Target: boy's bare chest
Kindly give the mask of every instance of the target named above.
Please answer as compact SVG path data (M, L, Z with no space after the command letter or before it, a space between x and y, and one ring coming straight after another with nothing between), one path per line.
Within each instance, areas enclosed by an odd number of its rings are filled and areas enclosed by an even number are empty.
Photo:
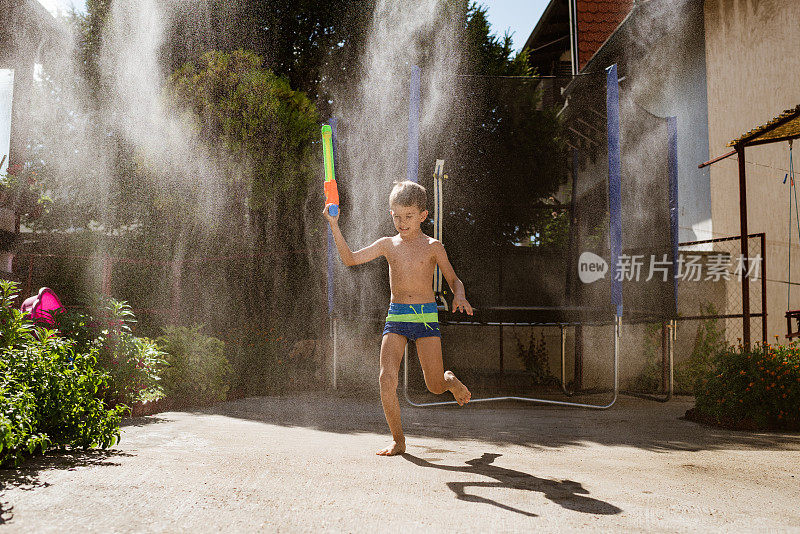
M435 266L435 258L432 247L426 243L418 244L410 244L402 242L398 244L393 244L389 252L386 256L391 270L396 274L417 272L429 270Z

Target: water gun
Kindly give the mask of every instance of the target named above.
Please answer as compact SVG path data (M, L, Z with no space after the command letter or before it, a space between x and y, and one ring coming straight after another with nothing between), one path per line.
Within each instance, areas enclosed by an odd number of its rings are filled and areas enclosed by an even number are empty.
M337 216L339 212L339 198L334 169L332 130L330 125L323 125L322 130L323 150L325 174L324 190L325 196L325 202L328 207L328 213L332 216Z

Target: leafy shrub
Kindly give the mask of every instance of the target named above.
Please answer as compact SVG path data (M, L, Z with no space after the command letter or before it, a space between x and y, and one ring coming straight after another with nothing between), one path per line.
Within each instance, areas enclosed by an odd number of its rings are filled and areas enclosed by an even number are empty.
M286 391L297 382L297 373L306 370L301 367L309 364L290 361L291 344L287 338L281 335L272 327L264 330L244 329L232 329L226 333L226 341L231 353L235 376L234 387L237 395L243 396L276 394Z
M99 397L109 386L109 376L96 367L97 350L93 348L78 350L76 341L56 337L55 332L37 328L13 307L17 284L0 280L0 465L18 465L25 455L45 451L52 446L108 447L116 443L120 435L119 425L124 407L108 408Z
M98 366L107 371L110 377L110 384L103 394L104 399L112 405L123 404L130 405L137 402L157 400L164 396L160 383L160 375L164 365L164 354L153 340L143 337L137 337L132 332L132 326L137 321L127 302L106 298L100 298L92 306L92 315L69 311L55 314L57 329L65 336L74 339L79 350L96 350Z
M691 354L688 359L675 366L675 390L681 392L695 392L699 385L698 381L709 374L713 368L716 355L726 347L724 328L720 327L718 319L707 319L702 321L697 331L697 335ZM701 308L703 315L715 315L719 313L712 304Z
M719 352L714 359L713 365L697 383L696 394L696 411L721 425L755 429L773 429L800 430L800 343L794 342L788 345L758 345L750 351L745 350L742 345L727 348Z
M164 351L166 360L166 367L163 372L163 387L167 397L180 401L197 400L214 402L224 400L229 389L232 376L232 370L224 354L225 343L217 338L203 334L201 330L204 325L195 325L190 327L169 326L165 328L165 334L157 339L160 349Z
M674 369L674 393L679 394L693 394L697 387L697 381L708 374L709 370L713 367L716 354L725 348L725 332L720 326L720 321L715 318L701 320L697 330L696 336L690 356L685 360L675 364ZM647 324L641 355L646 363L640 372L631 382L631 390L638 392L651 392L660 390L662 386L663 363L662 358L662 323ZM713 304L701 305L701 315L712 316L718 313ZM682 329L686 323L678 322Z

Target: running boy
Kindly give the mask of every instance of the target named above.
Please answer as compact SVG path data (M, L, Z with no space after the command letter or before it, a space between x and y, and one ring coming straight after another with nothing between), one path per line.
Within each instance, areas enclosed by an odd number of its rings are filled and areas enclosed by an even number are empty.
M432 285L434 270L437 263L454 294L452 309L472 315L473 311L466 299L464 286L455 273L441 242L423 234L419 225L427 218L426 191L421 185L410 181L395 182L389 198L390 212L398 234L392 237L383 237L363 249L352 253L338 226L338 216L330 216L326 207L324 214L330 224L337 248L345 265L352 266L368 262L383 255L388 260L391 300L382 339L380 357L380 393L385 416L393 437L393 443L376 454L390 456L405 452L405 440L402 428L399 402L397 396L398 374L407 341L415 341L427 388L435 395L450 391L460 406L465 404L472 398L469 390L449 371L444 371L437 311Z

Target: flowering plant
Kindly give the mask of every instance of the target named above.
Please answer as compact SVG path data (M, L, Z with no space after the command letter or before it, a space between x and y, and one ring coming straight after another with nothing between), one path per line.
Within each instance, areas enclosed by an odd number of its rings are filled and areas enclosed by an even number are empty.
M0 396L0 467L15 466L31 455L41 453L56 447L110 447L120 439L120 421L124 410L124 406L108 407L98 396L98 392L108 387L109 375L96 367L96 349L78 350L76 341L58 336L54 332L40 328L13 305L18 287L15 283L0 280Z
M753 429L800 430L800 342L795 341L787 345L758 345L750 351L746 350L741 344L721 350L714 359L713 365L696 384L696 409L705 416L711 417L719 424Z
M103 398L111 405L123 404L130 405L134 403L157 400L164 396L160 375L165 364L164 354L155 342L148 338L134 336L131 326L137 321L128 303L109 298L97 299L92 308L92 315L67 311L55 315L56 325L62 334L75 340L80 348L94 348L97 352L97 365L108 373L111 379L109 385L102 393Z

